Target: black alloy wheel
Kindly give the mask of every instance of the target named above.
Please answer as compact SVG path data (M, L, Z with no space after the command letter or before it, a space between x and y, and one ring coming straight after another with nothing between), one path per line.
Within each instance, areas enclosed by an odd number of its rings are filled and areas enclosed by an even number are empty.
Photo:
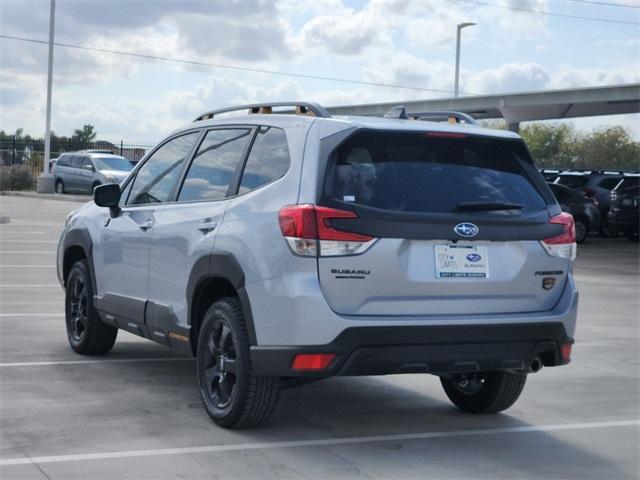
M217 318L206 333L204 360L202 367L201 377L204 381L204 392L217 409L224 410L229 406L234 398L238 378L237 357L234 335L230 328L222 318Z

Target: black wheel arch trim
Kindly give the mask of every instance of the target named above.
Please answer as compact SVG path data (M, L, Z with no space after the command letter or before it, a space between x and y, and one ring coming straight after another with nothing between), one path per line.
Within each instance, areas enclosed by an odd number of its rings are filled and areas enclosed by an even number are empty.
M93 243L88 229L83 228L81 229L74 229L66 232L63 241L63 245L62 272L63 278L61 278L64 287L66 288L66 278L64 278L64 266L67 253L72 247L80 247L83 251L89 267L89 271L91 278L91 282L94 294L97 294L95 272L93 258Z
M225 251L215 251L210 254L202 256L195 262L190 274L187 286L186 292L188 308L188 324L193 326L194 302L194 296L199 286L204 282L213 279L221 279L226 280L232 285L236 292L242 308L248 334L250 345L256 345L257 343L255 330L250 302L248 295L245 288L245 277L244 272L237 259L232 253Z

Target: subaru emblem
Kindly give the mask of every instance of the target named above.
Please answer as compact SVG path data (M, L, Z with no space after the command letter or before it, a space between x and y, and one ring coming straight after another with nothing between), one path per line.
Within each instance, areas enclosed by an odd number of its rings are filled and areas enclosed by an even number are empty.
M475 224L471 223L460 223L454 227L454 231L459 235L463 237L468 237L466 238L475 237L479 232L479 228Z
M470 253L472 254L468 254L466 257L467 260L474 263L478 262L482 259L481 255L480 255L476 253Z

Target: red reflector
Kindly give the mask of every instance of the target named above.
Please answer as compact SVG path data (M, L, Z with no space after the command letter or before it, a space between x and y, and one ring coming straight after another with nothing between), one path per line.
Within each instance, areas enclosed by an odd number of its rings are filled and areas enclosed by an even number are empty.
M426 136L429 137L454 138L465 138L467 134L452 132L446 132L432 131L428 131L430 132L426 132Z
M314 371L323 370L328 367L335 357L335 354L297 354L294 359L292 365L292 369L302 371L302 370L309 371Z
M572 348L572 344L568 343L561 345L561 357L562 363L567 363L570 361L571 357Z
M569 244L575 242L575 227L574 220L571 214L563 212L553 217L549 220L550 224L559 224L564 226L564 232L561 234L549 239L545 239L544 242L549 245L560 244Z

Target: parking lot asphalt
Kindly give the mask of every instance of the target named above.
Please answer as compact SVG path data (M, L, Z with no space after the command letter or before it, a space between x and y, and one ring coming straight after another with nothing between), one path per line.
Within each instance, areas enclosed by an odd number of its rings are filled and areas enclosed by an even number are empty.
M510 409L499 415L476 416L459 412L449 403L436 377L421 375L331 379L284 391L275 416L265 427L243 431L225 431L211 422L201 406L195 382L194 361L151 342L120 331L113 353L103 357L80 357L69 348L64 327L63 292L58 284L54 267L57 239L66 215L78 204L34 198L0 197L0 213L11 216L11 223L0 226L0 479L45 478L57 479L140 478L397 478L534 479L552 478L599 479L639 478L640 472L639 246L622 239L591 238L579 249L575 272L581 298L572 364L562 368L547 368L529 377L521 399Z

